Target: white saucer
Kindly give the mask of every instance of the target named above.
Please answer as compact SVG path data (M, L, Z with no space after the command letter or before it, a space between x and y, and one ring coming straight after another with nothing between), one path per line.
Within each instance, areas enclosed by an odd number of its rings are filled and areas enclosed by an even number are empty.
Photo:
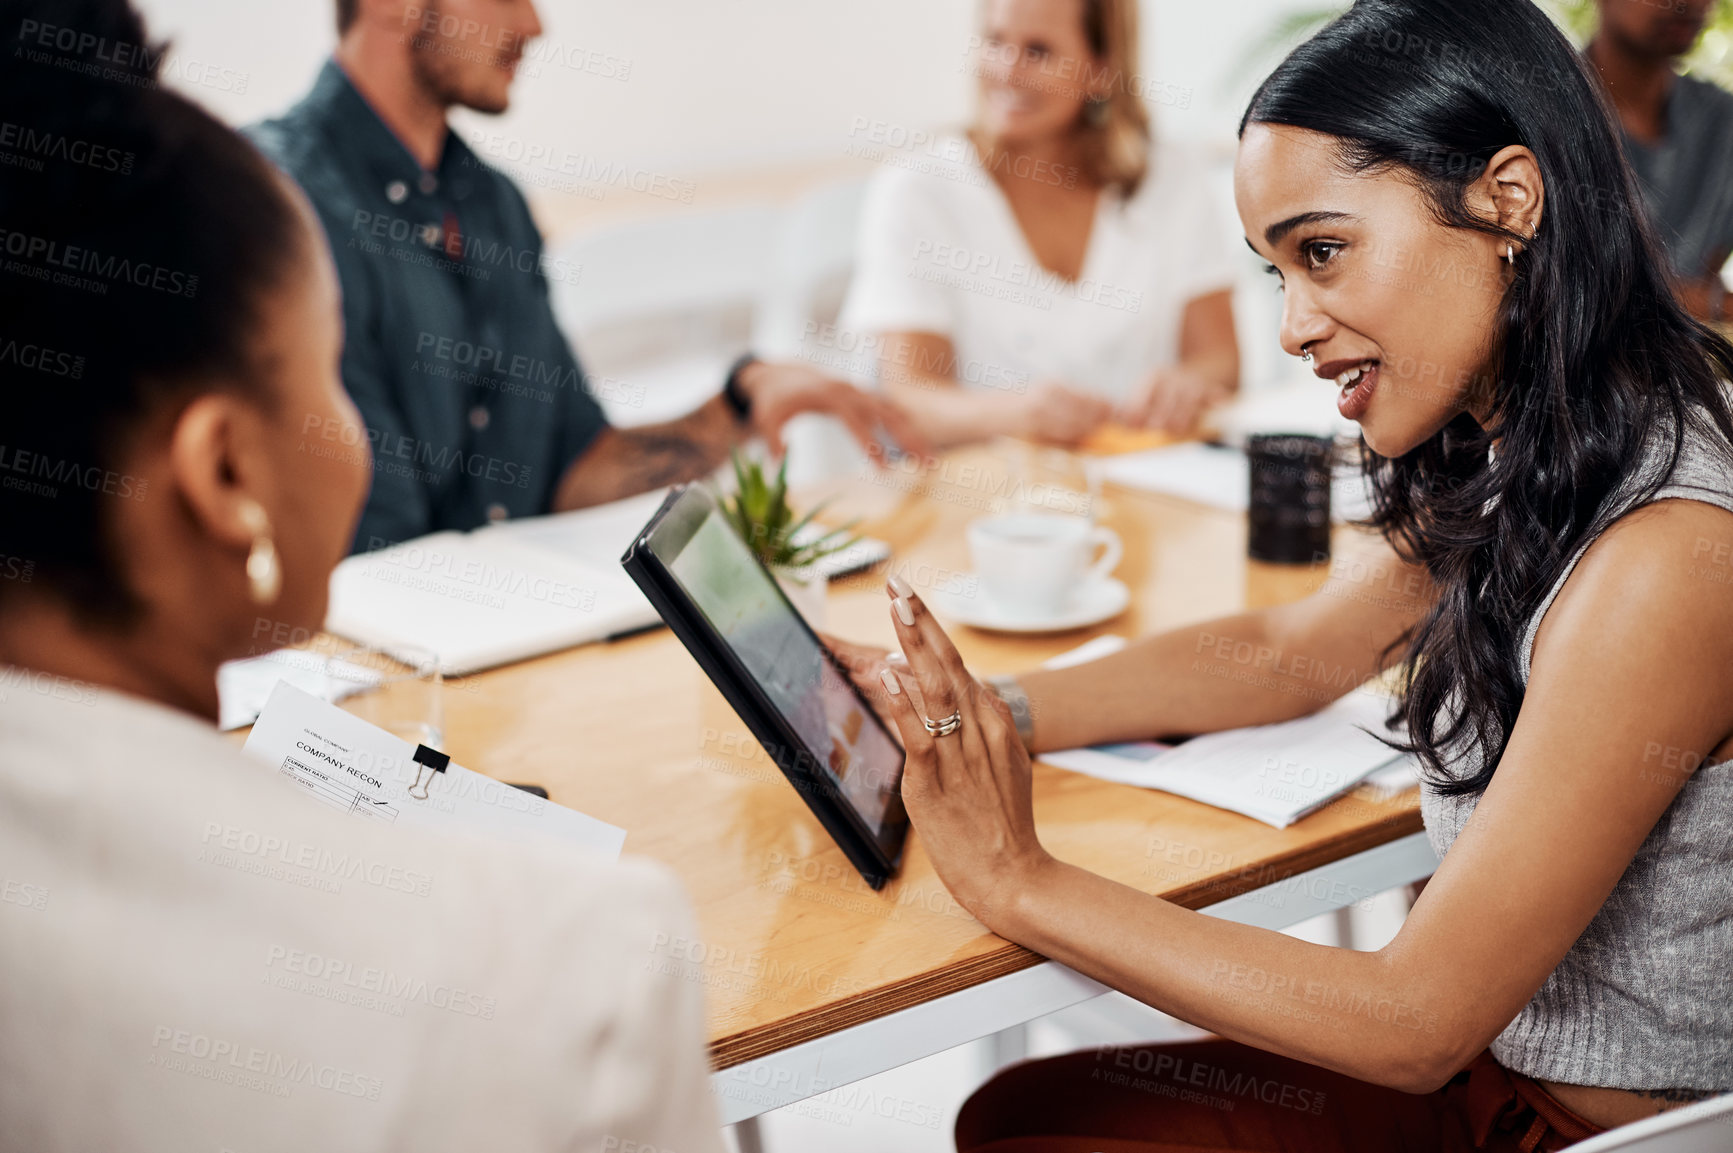
M983 590L972 597L944 588L934 588L926 597L940 617L977 628L1008 633L1042 633L1078 629L1103 622L1123 612L1130 602L1129 589L1119 580L1107 578L1094 581L1080 587L1073 596L1071 604L1059 613L1043 618L1010 613L988 599ZM980 590L980 582L971 575L963 586Z

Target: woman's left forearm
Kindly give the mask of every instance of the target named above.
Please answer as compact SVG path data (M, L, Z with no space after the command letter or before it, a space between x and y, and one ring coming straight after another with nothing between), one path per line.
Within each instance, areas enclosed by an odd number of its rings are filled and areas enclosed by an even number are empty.
M1205 916L1070 865L1045 857L1005 881L981 914L993 931L1165 1012L1234 1040L1317 1064L1363 1080L1418 1093L1434 1087L1473 1056L1448 1006L1455 1002L1431 979L1386 951L1371 953L1316 945L1272 931Z

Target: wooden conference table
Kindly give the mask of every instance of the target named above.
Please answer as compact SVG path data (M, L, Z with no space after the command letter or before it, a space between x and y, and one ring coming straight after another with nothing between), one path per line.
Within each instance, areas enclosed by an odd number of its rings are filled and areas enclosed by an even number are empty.
M652 960L680 968L705 984L716 1086L725 1122L739 1120L1103 993L1103 987L989 933L950 899L913 833L899 875L878 893L868 889L676 639L664 630L608 644L586 646L466 678L444 694L449 751L463 764L502 778L541 782L555 800L627 829L626 852L660 860L681 876L697 912L698 939L658 943ZM1036 765L1035 810L1042 841L1057 857L1193 908L1213 906L1238 919L1280 928L1430 873L1415 792L1384 798L1358 792L1283 830L1181 798ZM1053 636L1014 637L952 628L965 659L981 674L1027 669L1102 632L1130 636L1304 595L1322 581L1322 570L1254 565L1246 560L1244 516L1177 500L1108 488L1099 518L1120 533L1127 548L1116 575L1134 590L1131 608L1098 628ZM923 589L969 567L963 529L970 519L1001 507L1015 456L987 449L947 457L941 467L851 479L835 507L867 517L861 529L893 545L891 568ZM892 643L882 569L831 584L828 609L830 630L860 642Z

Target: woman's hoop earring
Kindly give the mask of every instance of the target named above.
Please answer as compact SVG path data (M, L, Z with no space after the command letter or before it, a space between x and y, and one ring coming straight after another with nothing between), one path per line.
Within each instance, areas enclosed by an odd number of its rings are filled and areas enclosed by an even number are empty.
M258 605L268 605L276 601L281 592L282 576L280 560L270 532L268 516L258 502L248 501L241 506L241 516L253 538L245 566L251 598Z

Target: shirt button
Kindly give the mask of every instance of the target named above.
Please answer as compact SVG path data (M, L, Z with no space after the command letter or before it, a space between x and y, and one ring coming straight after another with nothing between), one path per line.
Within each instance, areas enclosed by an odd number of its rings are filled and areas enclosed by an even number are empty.
M438 179L432 173L424 173L419 177L418 184L419 189L423 194L431 195L438 190Z
M491 523L497 523L505 521L509 515L507 508L501 504L495 503L489 505L486 511L488 519Z
M484 431L490 423L490 412L485 406L477 405L470 410L468 416L469 423L475 431Z
M385 187L385 195L392 204L401 204L406 200L409 191L406 183L400 180L394 180Z

